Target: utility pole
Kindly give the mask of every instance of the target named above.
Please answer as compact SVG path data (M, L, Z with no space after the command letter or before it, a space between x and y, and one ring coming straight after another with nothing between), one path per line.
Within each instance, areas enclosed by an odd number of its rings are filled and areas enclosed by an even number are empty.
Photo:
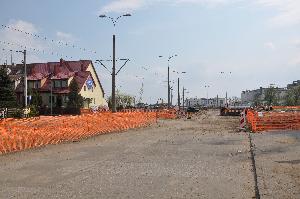
M13 65L13 61L12 50L10 50L11 52L11 67Z
M217 107L219 107L219 98L217 94Z
M169 89L171 90L171 105L173 105L173 88Z
M115 47L115 35L113 35L113 59L111 60L96 60L96 62L98 62L111 74L112 78L112 112L115 113L116 111L116 97L115 93L116 85L116 77L118 74L123 68L130 60L131 59L119 59L117 60L124 61L125 61L123 65L119 68L117 72L116 71L116 64ZM112 71L111 71L105 66L104 61L113 62L113 64Z
M27 107L27 101L28 95L27 97L28 92L27 81L27 73L26 58L26 50L22 51L17 51L15 52L23 53L24 58L23 62L24 66L24 91L25 103L25 107ZM6 59L6 63L7 65L7 61Z
M168 98L167 96L168 100L168 108L170 108L170 103L171 105L170 98L170 88L171 90L170 83L170 63L171 59L178 56L179 55L175 54L173 55L168 57L168 78L167 76L168 81L167 81L168 83L168 87L167 85L168 92L167 92L168 94ZM159 56L159 58L161 58L164 56Z
M116 59L115 54L115 34L113 34L113 61L112 76L112 112L115 113L116 111L116 106L115 89L115 83L116 85L115 78L116 75L115 66ZM114 27L115 27L118 21L123 17L128 17L132 15L128 13L120 16L116 18L109 17L111 16L101 15L98 17L103 18L104 18L108 17L111 21L112 22ZM118 73L120 70L117 72Z
M26 51L25 49L23 53L24 55L24 74L25 88L25 107L27 107L27 100L28 96L26 95L28 94L27 91L28 87L27 89L27 73L26 58Z
M170 85L169 72L169 68L170 70L169 65L169 60L168 63L168 108L170 108Z
M50 87L50 96L51 100L50 98L50 103L51 117L53 114L53 83L51 80Z
M113 35L113 61L112 76L112 112L115 113L116 111L116 105L115 90L115 64L116 60L115 59L115 35Z
M228 97L227 94L227 90L226 92L226 107L228 107L228 102L227 101Z
M180 88L180 84L179 81L180 81L178 77L178 107L180 111L180 90L179 92Z
M184 111L185 103L184 105L185 101L184 98L185 94L184 96L185 92L185 88L183 86L183 93L182 106Z

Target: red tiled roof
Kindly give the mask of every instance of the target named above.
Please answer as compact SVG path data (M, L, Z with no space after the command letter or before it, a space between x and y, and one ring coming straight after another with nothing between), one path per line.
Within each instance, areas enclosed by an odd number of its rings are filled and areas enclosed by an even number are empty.
M87 79L92 74L88 71L86 71L89 65L92 64L92 68L95 70L94 65L93 67L92 61L88 60L70 61L65 61L61 59L60 62L37 63L29 64L27 66L27 80L41 80L47 78L45 83L39 90L42 92L50 92L50 81L49 76L53 80L68 79L73 76L77 82L80 90L82 88ZM21 70L23 71L24 65L17 65L14 69L10 75L14 75ZM53 87L53 92L65 93L69 92L67 88L54 89ZM16 89L16 92L23 92L24 88L24 84L20 83ZM104 96L104 91L97 74L96 75L97 80L99 83Z

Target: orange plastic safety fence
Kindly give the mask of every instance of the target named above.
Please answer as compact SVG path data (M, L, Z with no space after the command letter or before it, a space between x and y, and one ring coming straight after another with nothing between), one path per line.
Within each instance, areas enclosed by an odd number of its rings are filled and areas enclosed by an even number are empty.
M300 112L263 112L259 113L253 110L248 110L247 113L247 122L253 132L269 131L276 130L300 130Z
M101 134L121 131L133 128L141 127L155 122L157 118L163 118L167 119L172 118L177 114L172 111L165 111L157 112L136 110L134 111L127 111L116 113L105 112L92 114L86 114L78 116L59 116L55 117L47 116L42 116L37 118L25 119L5 119L0 121L0 154L43 146L49 144L55 144L66 141L73 141Z

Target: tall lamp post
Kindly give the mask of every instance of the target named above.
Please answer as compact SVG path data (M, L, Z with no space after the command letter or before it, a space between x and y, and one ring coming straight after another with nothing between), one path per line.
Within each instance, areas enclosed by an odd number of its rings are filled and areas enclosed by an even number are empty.
M115 67L116 58L115 53L115 34L113 34L113 60L112 77L112 112L115 113L116 111L116 106L115 89L115 74L116 76ZM114 28L115 27L119 20L123 17L128 17L132 15L130 14L123 14L125 15L121 15L116 18L110 17L111 16L101 15L98 17L103 18L109 18L113 24Z
M183 87L183 92L182 103L183 111L185 107L185 92L187 89Z
M27 100L28 96L28 92L27 79L27 73L26 58L26 50L22 51L17 51L15 52L23 53L24 58L23 62L24 66L24 88L25 86L24 90L25 102L25 107L27 107L27 103L28 99Z
M227 108L228 106L228 93L226 88L225 104ZM227 73L223 72L220 72L222 76L223 74L226 78L227 76L225 75L230 75L233 73L231 72Z
M209 104L208 94L208 90L210 87L210 85L206 85L204 86L206 89L207 94L206 92L207 96L207 108Z
M168 108L170 108L170 63L171 59L178 56L179 55L175 54L173 55L168 57L168 81L167 79L168 83ZM159 56L161 58L164 56Z
M181 105L180 100L180 80L179 76L177 80L178 94L178 107L180 111L180 103ZM173 70L173 72L179 74L177 75L182 74L186 74L186 72L185 71L181 72L180 72Z

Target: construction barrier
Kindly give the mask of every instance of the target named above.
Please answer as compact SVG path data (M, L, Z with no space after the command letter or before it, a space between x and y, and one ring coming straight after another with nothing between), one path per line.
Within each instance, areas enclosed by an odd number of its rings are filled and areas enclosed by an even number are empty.
M300 112L294 111L288 111L290 112L282 111L260 112L255 111L248 108L247 113L247 122L250 128L253 132L271 131L278 130L300 130Z
M0 120L0 154L28 149L42 146L50 144L56 144L67 141L75 141L97 135L113 132L117 132L133 128L142 127L148 125L157 121L157 118L174 118L169 111L161 112L147 112L135 111L133 112L126 112L112 113L108 112L88 114L77 116L44 116L26 119L6 119Z
M240 129L242 129L246 127L246 110L245 110L241 112L240 115Z

